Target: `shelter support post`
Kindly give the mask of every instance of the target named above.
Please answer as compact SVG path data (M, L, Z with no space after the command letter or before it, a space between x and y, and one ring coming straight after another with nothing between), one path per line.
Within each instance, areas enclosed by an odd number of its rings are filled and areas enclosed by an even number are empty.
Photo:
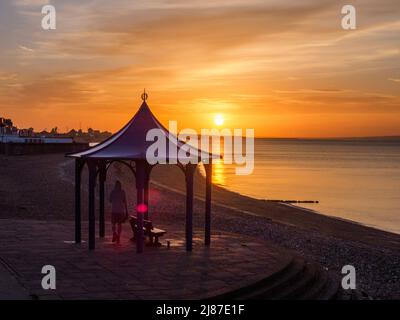
M194 196L193 187L194 173L196 168L195 164L188 163L185 168L186 195L186 251L192 251L193 228L193 202Z
M205 205L205 244L206 246L210 246L211 242L211 202L212 180L212 159L210 159L208 164L204 164L206 175L206 184Z
M105 192L106 170L106 164L103 162L99 164L99 236L100 238L104 238L105 234Z
M75 160L75 243L81 243L81 173L84 163L81 159L77 158Z
M145 220L149 220L149 189L150 175L151 169L150 165L146 163L145 174L144 193L144 201L145 207L144 218Z
M144 248L144 234L143 229L144 221L143 223L144 215L144 191L146 171L146 163L142 160L138 160L136 163L136 177L137 199L136 209L137 217L137 236L136 241L137 249L137 253L142 253Z
M95 248L95 196L96 174L96 163L92 160L88 160L89 174L89 204L88 208L89 222L89 250L94 250Z

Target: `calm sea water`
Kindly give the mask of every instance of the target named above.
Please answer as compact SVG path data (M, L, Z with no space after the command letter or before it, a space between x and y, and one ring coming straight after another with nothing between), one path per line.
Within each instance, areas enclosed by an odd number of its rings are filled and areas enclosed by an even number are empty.
M214 164L214 182L228 189L256 198L263 199L318 200L320 204L301 204L301 206L317 211L323 214L339 217L359 222L363 224L390 231L400 233L400 140L296 140L274 139L256 139L255 148L255 168L253 174L246 176L237 176L233 165L225 165L221 162Z

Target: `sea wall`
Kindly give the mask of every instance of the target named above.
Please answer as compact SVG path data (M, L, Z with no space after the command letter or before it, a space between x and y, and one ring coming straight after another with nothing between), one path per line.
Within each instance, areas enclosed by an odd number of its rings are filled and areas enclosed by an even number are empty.
M63 153L74 152L86 149L89 147L89 143L0 143L0 154L11 155L20 155L35 154L58 153Z

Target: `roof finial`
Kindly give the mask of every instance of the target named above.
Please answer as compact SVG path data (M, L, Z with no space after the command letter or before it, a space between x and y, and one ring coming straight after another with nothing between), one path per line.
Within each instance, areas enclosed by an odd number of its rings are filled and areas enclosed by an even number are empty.
M141 96L142 100L145 102L147 100L148 96L148 93L147 95L145 88L144 91Z

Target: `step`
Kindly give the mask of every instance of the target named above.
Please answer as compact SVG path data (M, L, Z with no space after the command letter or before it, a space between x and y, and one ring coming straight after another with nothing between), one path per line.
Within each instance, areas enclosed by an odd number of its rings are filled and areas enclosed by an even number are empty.
M281 268L277 271L268 277L262 279L254 283L247 286L236 289L210 298L207 300L212 300L239 299L243 299L242 297L251 294L256 291L260 288L263 288L271 283L272 283L278 279L292 268L295 263L293 257Z
M265 300L269 299L274 300L285 299L316 300L326 300L335 299L338 295L340 283L338 279L329 275L329 273L317 265L312 263L307 263L302 257L295 257L278 271L270 276L245 287L239 288L230 292L225 293L210 299L236 299L241 300L260 299Z
M304 292L300 295L296 299L303 300L312 300L316 299L327 284L328 280L329 282L329 277L327 272L326 271L321 269L322 270L318 270L316 278L314 283L312 287L308 290Z
M318 300L330 300L337 299L339 291L340 291L340 282L339 278L333 277L328 275L328 280L325 285L319 293L314 298Z
M240 299L265 299L266 296L272 296L279 292L286 287L287 283L294 281L303 273L305 267L305 263L303 259L298 258L294 258L294 259L290 267L282 274L263 286L259 287L258 289L248 293L248 294L240 296L239 300Z
M317 273L317 267L313 264L306 264L304 269L301 275L296 279L298 281L292 282L287 284L285 289L280 291L276 295L269 297L274 300L291 299L296 299L296 297L300 295L307 290L312 286L316 279Z

